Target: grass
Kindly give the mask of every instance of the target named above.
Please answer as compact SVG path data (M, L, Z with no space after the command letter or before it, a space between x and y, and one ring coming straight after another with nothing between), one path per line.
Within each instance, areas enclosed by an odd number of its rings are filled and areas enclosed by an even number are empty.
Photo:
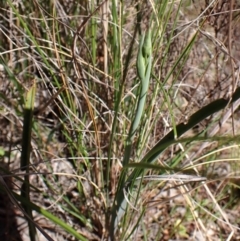
M239 142L238 124L239 90L237 79L238 69L233 67L237 64L237 35L238 17L237 4L202 1L197 4L191 1L138 1L134 4L129 2L105 1L98 4L94 1L84 1L80 4L73 1L38 1L16 4L9 0L1 3L0 60L1 67L0 100L1 106L0 159L6 166L0 180L1 189L21 211L17 220L25 220L25 228L16 227L22 235L27 235L31 241L42 235L48 240L54 240L57 234L64 240L157 240L183 239L222 240L237 239L239 233L238 220L233 213L237 211L239 194L238 162ZM35 101L25 103L25 96L33 94ZM10 233L5 230L5 240L10 240ZM12 185L7 185L7 178L11 178ZM52 228L54 223L58 226L57 230Z

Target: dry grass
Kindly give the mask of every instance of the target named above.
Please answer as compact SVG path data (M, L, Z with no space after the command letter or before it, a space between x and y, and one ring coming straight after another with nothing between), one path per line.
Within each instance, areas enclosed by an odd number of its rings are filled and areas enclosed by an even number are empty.
M118 189L125 143L135 110L139 86L136 67L139 29L153 28L153 70L147 98L146 111L134 140L130 162L139 162L154 145L179 123L188 121L191 115L211 102L220 98L230 99L239 84L239 51L240 47L238 31L239 23L239 5L237 1L183 1L181 8L178 1L168 3L164 13L160 11L162 5L157 1L145 2L139 5L127 2L115 7L113 2L104 2L97 6L95 2L84 1L80 4L71 0L51 2L47 1L17 2L8 1L0 3L1 14L0 31L0 56L1 60L0 87L0 160L12 174L17 174L20 180L12 176L10 188L18 194L22 184L20 168L23 116L23 97L35 78L37 85L37 92L34 115L34 124L32 137L31 172L30 180L32 185L31 200L34 204L43 207L70 226L88 240L107 240L113 202ZM130 205L117 233L116 240L238 240L240 236L239 225L239 148L238 144L239 126L239 100L223 110L212 115L183 135L188 141L176 143L165 149L155 164L170 168L164 173L184 172L207 177L207 182L158 181L149 181L137 182L136 187L128 197ZM34 220L56 240L72 240L76 240L73 235L41 215L34 213ZM28 240L27 227L21 212L14 210L22 240ZM162 174L162 170L154 168L146 172L148 176ZM182 53L188 45L190 54ZM193 45L189 45L196 34ZM7 239L10 231L5 230ZM141 19L141 25L136 24Z

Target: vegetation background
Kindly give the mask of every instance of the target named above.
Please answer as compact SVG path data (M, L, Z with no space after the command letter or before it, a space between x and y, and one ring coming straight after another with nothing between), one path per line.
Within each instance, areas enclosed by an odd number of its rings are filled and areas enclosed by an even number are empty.
M92 1L60 0L44 0L18 1L6 0L0 2L0 191L0 240L187 240L240 240L239 221L239 106L240 102L239 71L239 12L240 2L236 0L179 0Z

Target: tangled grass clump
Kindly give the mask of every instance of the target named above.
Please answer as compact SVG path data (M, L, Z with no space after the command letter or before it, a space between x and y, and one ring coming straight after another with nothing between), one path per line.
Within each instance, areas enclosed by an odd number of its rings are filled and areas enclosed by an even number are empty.
M134 2L99 1L13 1L1 1L0 42L0 155L2 173L0 177L1 195L5 195L14 205L6 207L0 202L6 223L16 223L15 234L5 225L0 240L15 240L12 236L33 241L38 237L45 240L85 240L168 240L172 239L201 240L224 240L237 239L239 233L237 212L239 195L238 156L240 87L238 81L239 70L238 65L238 3L232 0L200 1L138 1Z

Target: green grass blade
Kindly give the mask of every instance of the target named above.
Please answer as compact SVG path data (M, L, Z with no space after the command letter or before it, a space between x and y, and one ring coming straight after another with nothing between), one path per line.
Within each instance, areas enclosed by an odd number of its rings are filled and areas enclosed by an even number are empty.
M53 222L61 227L70 234L74 237L78 239L79 240L83 241L87 241L87 239L83 236L77 232L71 227L63 221L58 218L57 217L46 210L36 205L28 200L27 200L21 196L15 193L13 193L14 197L18 200L25 205L27 205L33 210L37 212Z
M176 131L172 130L149 151L141 161L139 164L140 168L135 168L128 178L126 185L122 184L119 190L118 190L115 204L113 208L113 212L114 212L116 216L114 224L114 229L117 229L117 226L125 212L127 206L127 202L124 197L123 188L127 189L131 187L135 179L141 176L145 169L141 167L141 163L147 163L151 164L154 163L162 152L169 146L175 142L179 142L175 139L175 132ZM224 99L222 98L212 102L199 110L192 115L187 123L181 123L176 126L176 130L179 137L186 132L192 128L197 124L209 116L225 108L229 104L233 103L235 101L240 98L240 86L234 93L231 99ZM122 171L125 173L125 170Z
M205 106L196 112L191 116L190 117L187 123L181 123L176 126L176 129L179 137L192 128L200 122L209 116L223 109L229 104L233 103L235 101L240 98L240 86L234 93L231 99L223 99L223 98L216 100ZM174 133L174 130L172 130L149 151L146 155L141 161L142 162L153 163L159 156L162 152L164 150L172 143L176 141ZM129 180L134 180L134 178L132 177L140 176L143 170L143 169L137 174L137 176L135 171L133 171L129 178Z
M31 148L31 137L32 129L33 115L34 105L36 90L36 85L35 81L33 85L27 93L25 102L24 113L22 141L22 142L21 165L21 167L20 165L21 170L26 171L26 175L27 174L24 178L24 182L21 188L21 196L25 198L30 201L30 194L29 171L30 158ZM30 237L31 241L35 241L36 231L35 225L32 221L28 220L29 232ZM25 211L30 218L33 219L32 211L30 207L29 206L22 203L22 205Z
M32 125L33 113L34 107L34 103L36 91L36 83L33 84L33 85L27 93L25 102L24 113L23 129L22 142L22 148L21 163L21 167L20 165L21 170L25 170L28 168L29 164L30 155L31 149L31 139Z

